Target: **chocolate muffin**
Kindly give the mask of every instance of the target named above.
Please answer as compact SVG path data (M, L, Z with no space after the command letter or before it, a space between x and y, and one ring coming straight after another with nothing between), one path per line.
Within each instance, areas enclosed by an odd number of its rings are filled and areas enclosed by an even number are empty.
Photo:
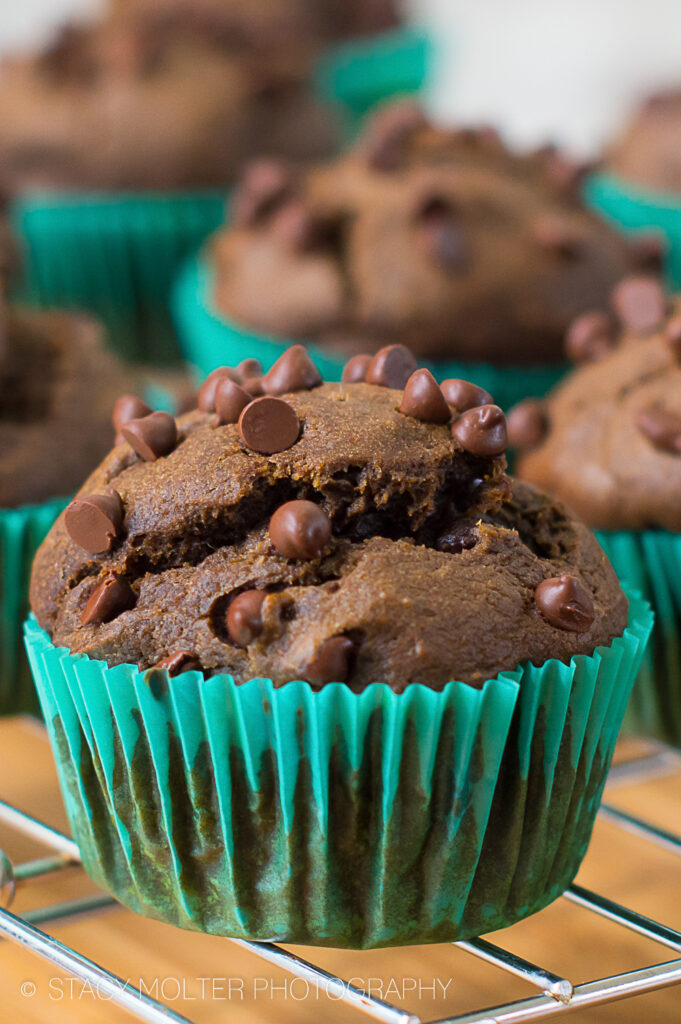
M265 39L258 46L248 45L227 18L222 20L185 4L172 11L160 8L116 10L95 25L68 26L44 52L5 60L0 70L0 185L14 192L37 187L91 189L173 189L226 185L234 176L242 160L263 152L307 158L329 153L333 141L332 121L312 97L308 81L311 54L305 40L287 39L286 48Z
M274 337L313 340L330 352L374 352L388 343L408 344L422 359L453 359L511 365L560 362L564 331L575 315L602 302L634 258L627 243L579 202L577 170L553 150L524 156L510 153L492 130L448 130L430 125L417 105L403 104L381 110L346 157L307 172L262 162L249 169L233 201L231 223L215 237L208 254L215 276L213 299L217 312L236 325Z
M277 685L301 678L316 686L339 680L358 690L382 681L399 692L415 681L439 690L452 678L475 684L526 661L565 660L610 642L627 624L627 602L594 537L559 505L505 476L506 425L502 411L473 385L451 380L443 389L399 346L382 350L359 371L357 359L349 369L353 382L325 385L300 345L289 350L262 379L253 365L213 373L200 393L199 409L177 419L158 412L122 427L123 441L105 459L52 530L35 559L31 606L54 642L108 663L231 674L238 683L256 677L272 678Z
M621 136L610 149L605 162L605 169L621 181L647 189L677 196L681 193L681 90L673 90L651 96L639 109L631 122Z
M544 402L525 403L509 413L511 439L519 447L518 475L565 501L591 526L606 530L659 528L681 532L681 298L667 297L658 282L642 275L624 280L613 293L609 310L587 314L574 323L567 337L568 351L579 365Z

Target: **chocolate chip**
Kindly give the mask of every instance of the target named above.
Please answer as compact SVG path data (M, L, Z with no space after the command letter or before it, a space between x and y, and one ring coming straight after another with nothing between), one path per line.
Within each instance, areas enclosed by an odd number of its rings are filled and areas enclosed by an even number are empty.
M566 221L552 215L545 215L534 224L533 233L534 239L541 248L553 255L563 258L573 258L579 254L582 239Z
M258 590L250 590L241 593L230 603L226 617L227 632L234 643L241 647L246 647L261 634L263 627L262 607L267 592Z
M83 626L108 622L115 618L124 611L133 607L136 599L133 591L127 581L109 572L92 592L81 614L81 622Z
M592 595L577 578L567 574L544 580L535 590L535 602L540 612L553 627L572 632L587 632L595 620L595 613Z
M655 332L661 325L665 317L667 302L663 288L657 279L645 276L632 276L621 282L613 292L612 301L615 312L626 327L636 334L649 334Z
M239 434L244 444L250 449L259 453L268 455L284 451L297 442L300 431L300 422L293 408L286 402L280 398L265 396L253 400L243 410L238 421Z
M502 454L508 448L508 435L505 415L499 407L490 403L470 410L462 414L452 425L451 431L453 436L465 450L475 455L488 457Z
M562 193L571 198L577 196L582 181L589 170L588 165L570 160L552 148L548 148L544 157L546 172L551 183Z
M187 671L201 670L201 665L197 656L191 651L184 649L180 649L158 661L153 667L156 669L166 670L169 676L173 677Z
M431 258L446 270L459 271L467 268L471 264L472 252L471 245L462 226L458 221L453 205L447 198L435 193L430 193L418 199L415 213L422 247Z
M292 177L288 167L274 160L262 159L248 165L231 201L231 212L232 222L237 226L249 227L265 216L273 212L275 208L289 196L292 190Z
M153 410L141 399L133 395L127 394L118 398L114 406L112 419L114 428L117 434L121 431L122 427L131 420L143 417L149 415Z
M343 683L348 681L355 652L355 645L348 637L340 636L326 639L306 667L303 674L306 681L315 688L332 682Z
M365 154L368 164L372 169L384 172L390 172L398 169L404 159L406 146L412 133L428 125L423 109L418 103L406 100L392 105L382 110L371 119L368 128L360 142L360 150Z
M251 395L245 390L226 376L218 380L215 392L215 405L216 415L214 423L215 427L223 425L237 423L242 410L252 401Z
M566 339L566 353L569 359L578 364L588 363L598 361L614 349L615 345L615 330L611 319L607 314L595 311L586 313L576 319L569 328Z
M372 361L372 356L365 354L359 354L350 358L343 369L342 378L342 382L347 383L363 382L366 378L367 373Z
M288 348L277 360L268 372L262 379L262 385L265 393L269 395L278 395L312 389L319 386L323 383L321 375L302 344L298 344Z
M305 204L302 200L292 199L278 210L272 222L272 233L281 240L285 246L294 252L301 253L308 252L316 246L322 237L322 228L319 220Z
M675 359L681 361L681 316L676 316L670 320L665 329L665 338L670 348Z
M83 549L94 554L98 554L109 551L120 532L123 520L123 511L121 499L118 493L113 490L109 493L80 496L75 499L67 506L64 516L65 528L71 539Z
M460 379L447 379L439 386L448 404L453 407L461 414L473 408L493 403L493 397L485 390L467 381Z
M177 442L177 427L174 418L166 412L157 411L138 419L131 420L123 427L122 432L125 439L140 457L147 461L153 461L168 454L174 449Z
M227 379L237 384L241 384L241 376L230 367L224 366L216 369L210 373L204 382L199 392L198 399L198 409L205 412L215 412L215 399L217 386L221 380Z
M257 378L262 377L263 371L261 363L256 358L246 358L239 363L236 369L237 374L240 376L242 382L247 379L255 377Z
M644 234L632 237L629 241L630 251L635 264L641 270L657 273L662 271L666 249L664 239L658 234Z
M517 448L527 450L537 447L545 437L548 427L548 419L544 403L536 399L528 399L521 402L512 409L507 417L507 426L510 444Z
M270 539L276 550L286 558L295 559L312 559L320 557L331 536L331 523L325 512L314 503L306 500L295 500L286 503L275 512L270 521L269 528Z
M416 359L410 350L404 345L395 344L381 348L372 359L366 374L366 383L402 390L410 377L417 367Z
M668 410L659 405L653 405L641 410L636 415L636 424L639 430L653 445L658 450L676 454L681 453L681 414Z
M242 385L243 389L253 398L259 397L263 395L264 391L262 377L248 377L243 380Z
M410 376L405 387L399 411L406 415L426 422L443 424L449 422L451 415L450 409L434 377L428 369L418 369Z

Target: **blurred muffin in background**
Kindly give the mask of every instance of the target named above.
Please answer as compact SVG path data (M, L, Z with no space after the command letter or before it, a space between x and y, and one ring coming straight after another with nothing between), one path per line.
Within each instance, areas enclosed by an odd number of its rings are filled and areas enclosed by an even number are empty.
M607 170L619 179L644 188L677 195L681 194L681 88L653 95L642 105L622 135L609 150L605 165Z

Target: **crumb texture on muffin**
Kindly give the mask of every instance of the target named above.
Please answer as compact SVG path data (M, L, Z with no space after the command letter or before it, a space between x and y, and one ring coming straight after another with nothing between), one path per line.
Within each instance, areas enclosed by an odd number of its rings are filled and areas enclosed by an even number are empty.
M232 673L237 682L260 676L284 682L303 678L315 685L338 680L358 689L381 681L400 691L412 681L439 688L453 678L474 684L527 660L565 659L609 642L626 626L627 602L604 555L591 533L550 500L505 475L503 416L483 392L478 405L462 412L450 406L451 424L417 371L398 388L364 382L319 384L302 351L290 350L263 379L225 368L208 379L199 397L199 408L174 421L160 412L130 420L122 426L123 440L101 464L45 541L34 564L31 606L56 643L108 662ZM411 369L403 353L387 352L373 359L366 375L382 379ZM232 403L234 385L251 393L240 411ZM292 417L298 429L287 435Z

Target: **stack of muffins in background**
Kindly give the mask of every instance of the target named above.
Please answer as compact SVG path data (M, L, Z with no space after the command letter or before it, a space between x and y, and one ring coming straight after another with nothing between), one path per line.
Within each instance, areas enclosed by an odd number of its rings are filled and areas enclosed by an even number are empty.
M98 22L66 31L44 52L0 66L0 174L20 255L7 236L0 337L2 590L0 711L26 706L27 675L17 639L32 571L25 641L71 824L87 870L100 885L139 913L210 933L360 948L462 939L508 925L550 903L573 881L586 850L629 697L631 729L681 743L681 501L681 302L664 291L665 224L641 221L626 235L597 212L603 180L551 146L525 153L509 150L495 128L435 126L414 98L383 104L354 132L342 104L330 102L318 68L334 41L394 25L393 4L118 0ZM636 176L637 131L609 155L609 173ZM672 162L661 155L657 182L673 178ZM511 445L519 479L507 473Z

